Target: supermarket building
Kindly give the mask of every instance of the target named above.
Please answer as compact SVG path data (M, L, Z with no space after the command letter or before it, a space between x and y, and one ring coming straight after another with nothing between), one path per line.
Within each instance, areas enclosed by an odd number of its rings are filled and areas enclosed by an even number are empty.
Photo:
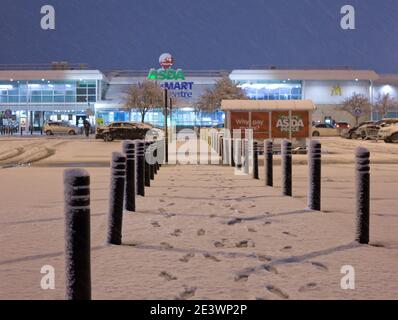
M37 66L0 67L0 126L12 123L16 126L27 128L32 124L35 131L39 131L45 121L67 121L75 125L80 125L83 119L88 119L93 124L107 124L113 121L140 121L140 116L136 111L125 109L124 98L128 88L141 82L148 78L148 70L136 71L119 71L103 72L99 70L88 70L83 66L64 65L62 69L52 67ZM398 75L379 74L370 70L336 69L280 69L272 68L225 71L184 71L184 79L159 82L163 87L167 87L175 102L173 107L172 122L178 126L213 126L224 122L224 114L220 111L197 113L194 109L194 105L202 93L214 86L217 80L227 73L232 81L242 88L250 99L267 100L295 100L308 99L313 101L317 108L313 115L315 121L333 120L354 122L354 118L342 109L342 102L355 93L364 95L373 103L380 94L389 93L393 98L398 99ZM160 126L164 123L163 108L160 106L148 113L145 121ZM387 117L398 117L398 110L390 110ZM371 119L379 118L378 112L372 112Z

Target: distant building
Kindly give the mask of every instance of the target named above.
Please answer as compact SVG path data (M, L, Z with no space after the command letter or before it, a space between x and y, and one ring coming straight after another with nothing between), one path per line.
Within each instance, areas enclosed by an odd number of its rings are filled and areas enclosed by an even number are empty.
M96 102L101 100L101 94L103 86L107 82L104 75L99 70L55 70L51 69L45 70L35 70L30 70L0 70L0 125L6 124L9 118L16 121L28 131L32 126L33 131L39 131L45 121L66 121L76 125L78 124L79 116L90 119L94 122L95 106Z
M105 124L115 121L140 121L140 115L133 110L126 109L124 103L125 93L129 86L138 84L148 78L148 71L122 71L102 72L98 70L86 70L84 65L75 66L64 63L60 67L54 64L46 66L14 66L10 67L0 66L0 126L11 120L28 130L32 125L34 130L39 131L45 121L66 121L76 125L83 117L90 120L93 124ZM351 115L341 110L342 101L356 93L363 94L373 102L381 94L388 93L394 98L398 99L398 75L380 75L373 71L365 70L337 69L300 70L290 69L260 69L234 70L229 73L230 78L245 91L250 99L267 100L293 100L308 99L313 101L317 108L313 116L315 121L323 121L327 118L337 121L354 121ZM220 111L201 113L195 112L194 105L201 94L212 88L225 71L184 71L184 78L165 80L156 80L159 84L168 89L173 100L173 123L179 126L213 126L224 122L224 114ZM147 114L146 121L160 126L164 124L163 105ZM387 117L398 117L398 110L390 110ZM374 111L370 116L376 120L379 115Z

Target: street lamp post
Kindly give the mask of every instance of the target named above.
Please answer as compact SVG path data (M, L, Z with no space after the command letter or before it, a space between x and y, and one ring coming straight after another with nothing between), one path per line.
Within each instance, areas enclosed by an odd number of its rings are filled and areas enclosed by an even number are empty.
M171 141L169 142L173 142L173 128L172 115L173 105L173 101L171 97L169 99L169 108L170 122L170 126L171 132L170 139Z
M168 90L166 89L164 89L164 106L165 112L164 110L165 116L165 163L168 164Z

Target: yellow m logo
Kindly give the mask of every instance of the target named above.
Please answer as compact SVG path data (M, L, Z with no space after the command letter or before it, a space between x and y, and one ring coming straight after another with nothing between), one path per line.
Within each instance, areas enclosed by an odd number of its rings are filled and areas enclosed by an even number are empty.
M332 90L331 95L334 96L342 96L342 90L340 85L336 85L332 87Z

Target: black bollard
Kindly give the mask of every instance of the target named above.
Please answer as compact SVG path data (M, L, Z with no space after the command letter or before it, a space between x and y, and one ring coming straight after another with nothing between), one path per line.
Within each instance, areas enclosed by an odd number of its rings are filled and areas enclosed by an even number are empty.
M288 196L292 196L292 144L291 142L287 140L283 140L282 145L282 189L283 195Z
M156 140L153 144L153 150L154 148L153 154L155 158L154 169L154 174L157 175L158 173L159 167L159 163L157 157L157 151L158 143Z
M153 180L155 179L155 175L156 165L155 166L156 161L154 157L155 148L155 144L153 143L151 143L149 147L149 152L151 161L150 164L150 179Z
M123 142L123 151L126 156L126 166L125 189L124 193L125 201L125 210L135 212L136 208L136 171L135 166L136 168L135 151L135 142L131 140L127 140Z
M86 170L79 169L69 169L64 172L65 219L65 251L66 273L66 300L91 300L91 288L90 241L90 177Z
M236 147L235 154L236 155L235 162L237 170L242 168L242 139L236 139L235 142L236 142L235 147Z
M146 164L145 157L145 141L141 140L135 140L136 148L136 167L137 195L144 196L145 196L145 162Z
M230 140L226 137L223 138L222 151L222 157L223 161L222 164L225 165L229 165L229 158L228 154L229 150L228 141Z
M253 142L253 178L259 180L259 174L258 157L258 146L257 142Z
M250 140L246 139L244 141L244 149L243 147L244 153L244 173L248 175L250 171L250 152L249 154L250 148L249 141Z
M231 139L230 147L231 149L231 159L230 163L231 167L235 167L235 160L234 147L235 139Z
M312 210L321 211L321 142L312 140L309 145L308 158L309 175L308 192L308 208Z
M357 175L356 206L357 217L356 226L356 241L362 244L368 244L369 240L370 206L370 153L367 148L359 147L356 152L356 177Z
M161 141L157 141L156 158L157 156L158 172L162 166L163 163L165 163L165 144L164 140L159 140Z
M125 187L126 165L126 158L123 154L115 152L112 155L111 173L110 194L109 213L108 228L107 243L115 245L121 245L122 241L122 229L123 211L124 191Z
M149 148L150 146L148 142L145 142L145 148L144 152L145 158L145 168L144 172L145 178L145 185L146 187L150 187L151 185L151 166L148 160L150 157Z
M266 186L274 187L273 186L273 143L271 140L268 140L264 141L264 155L265 175L265 180Z

